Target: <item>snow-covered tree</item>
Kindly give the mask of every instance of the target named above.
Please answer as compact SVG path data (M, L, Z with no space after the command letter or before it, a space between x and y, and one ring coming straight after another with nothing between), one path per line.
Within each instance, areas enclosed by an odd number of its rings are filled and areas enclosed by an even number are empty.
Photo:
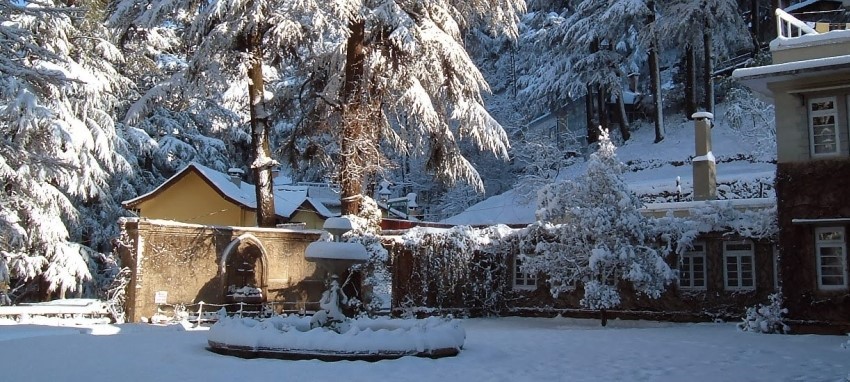
M338 40L326 40L329 45L320 51L309 52L310 60L304 60L306 80L297 85L310 91L306 98L320 101L301 104L309 107L302 131L329 135L337 139L337 173L342 189L343 212L356 213L365 178L383 166L384 155L379 143L388 142L387 147L404 154L425 159L421 162L440 179L450 182L461 179L480 190L484 187L478 173L461 151L461 142L467 140L506 159L508 143L505 133L483 106L482 94L490 89L464 48L462 38L464 33L474 28L482 28L494 34L506 34L515 38L517 12L523 11L523 2L514 0L429 1L385 1L346 1L342 25L332 24L328 34L344 36Z
M223 109L239 111L250 120L252 153L251 167L258 200L257 221L259 226L272 226L275 222L271 175L271 169L277 163L271 158L270 137L270 120L271 116L265 83L267 76L275 76L274 72L268 70L266 63L296 53L293 49L308 31L306 24L314 17L313 12L320 4L309 2L296 4L286 1L240 1L152 0L144 1L124 0L114 4L109 20L110 26L124 37L132 30L149 33L159 31L169 23L178 23L182 26L182 38L192 48L187 51L186 64L166 80L159 83L146 93L128 113L128 118L131 123L154 112L158 103L177 94L183 102L200 102L203 109L214 104ZM164 143L168 150L177 152L197 150L197 145L188 144L179 136ZM193 142L209 147L222 146L220 142L205 139L196 135ZM314 18L316 27L322 28L323 20ZM229 125L234 121L233 115L224 118Z
M703 80L704 100L701 105L709 112L713 112L715 100L714 91L714 64L717 56L726 55L743 46L751 46L750 39L740 39L748 34L737 0L670 0L657 3L661 16L657 21L657 33L665 38L661 43L669 47L683 48L686 62L686 114L689 115L696 110L696 73L697 63L695 51L703 49ZM703 33L693 33L698 29Z
M774 105L758 99L754 93L745 87L734 87L726 93L726 109L723 115L729 123L730 127L742 137L752 142L756 149L755 156L768 160L775 160L776 154L776 126Z
M548 24L535 39L539 47L541 64L538 70L528 73L524 79L526 87L523 93L531 95L531 103L553 96L562 102L585 96L588 103L588 138L590 142L595 141L596 129L600 124L607 129L607 105L609 97L617 101L618 125L623 138L628 139L630 135L622 96L627 77L630 73L639 72L641 64L646 61L645 53L652 39L643 37L655 30L647 27L650 17L654 14L643 0L593 0L576 2L574 9L560 16L546 15ZM599 119L592 120L594 113Z
M379 143L387 139L394 148L427 157L427 166L443 179L464 179L481 188L480 176L458 150L458 142L465 138L490 151L506 157L507 140L499 124L485 111L480 95L488 86L463 48L461 36L469 28L483 27L494 33L516 35L515 14L522 9L522 2L515 0L446 2L416 1L351 1L339 2L267 0L263 1L222 0L207 2L185 0L120 1L112 17L112 25L133 25L146 28L156 27L166 18L178 13L188 22L187 39L195 45L185 77L220 92L235 85L250 85L249 105L257 169L267 165L269 125L278 121L274 106L292 105L292 97L297 96L296 113L280 123L290 126L295 142L285 146L311 155L336 154L337 175L342 187L343 213L357 213L363 178L381 167ZM303 133L322 135L319 144L312 144ZM254 178L259 190L267 188L263 179ZM286 94L286 99L267 97L273 93ZM336 139L335 145L327 145L328 138Z
M584 286L584 297L580 303L587 308L603 310L617 306L620 302L619 286L621 282L631 283L635 291L657 299L675 274L664 261L664 252L656 241L656 231L651 221L640 214L641 202L628 188L623 177L623 166L616 158L614 145L603 130L598 151L590 156L585 173L573 180L559 182L543 188L539 191L537 216L540 221L556 223L554 227L545 223L536 229L549 232L526 236L529 240L540 240L531 252L525 251L524 267L527 272L538 272L546 274L554 296L573 289L578 283ZM549 237L545 241L539 237Z
M111 230L120 205L115 200L126 189L110 187L133 172L125 157L131 155L126 148L126 142L116 128L111 113L126 88L126 83L113 66L124 59L96 23L85 17L87 9L50 1L21 3L8 0L0 0L0 88L0 175L2 179L0 196L0 253L8 258L12 278L22 285L41 276L47 281L49 292L78 291L83 282L91 279L90 260L97 255L92 249L82 243L101 248L108 246L108 239L100 235L101 230Z

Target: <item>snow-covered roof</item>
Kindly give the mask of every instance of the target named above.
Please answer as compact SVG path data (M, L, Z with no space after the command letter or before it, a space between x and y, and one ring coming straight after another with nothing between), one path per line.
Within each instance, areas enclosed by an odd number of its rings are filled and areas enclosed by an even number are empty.
M776 198L754 198L750 199L709 200L697 201L676 202L656 203L646 204L642 211L651 212L682 211L699 208L712 205L726 205L738 209L754 209L754 210L770 208L776 206Z
M758 92L771 97L772 93L767 86L768 83L792 79L798 79L812 76L825 71L830 71L843 70L850 71L850 55L837 56L784 63L748 68L738 69L733 72L732 76L745 85Z
M209 185L225 199L249 209L256 209L256 204L255 186L241 180L237 186L228 174L223 173L195 162L191 162L158 187L143 195L123 202L124 207L131 207L150 199L177 182L189 172L196 172ZM326 218L340 215L331 211L321 202L309 196L306 190L282 188L275 187L274 193L275 199L275 214L281 217L289 218L306 203L320 215Z

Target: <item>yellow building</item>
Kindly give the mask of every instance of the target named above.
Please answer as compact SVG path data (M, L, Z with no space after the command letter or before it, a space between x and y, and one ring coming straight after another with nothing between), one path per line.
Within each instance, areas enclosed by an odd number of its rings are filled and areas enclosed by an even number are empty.
M153 191L122 203L124 207L135 212L143 218L169 220L196 224L230 226L256 226L256 199L254 186L242 181L238 174L229 175L192 162ZM304 223L307 229L321 229L325 219L340 214L331 211L322 203L309 196L308 188L285 188L275 187L275 212L279 223Z

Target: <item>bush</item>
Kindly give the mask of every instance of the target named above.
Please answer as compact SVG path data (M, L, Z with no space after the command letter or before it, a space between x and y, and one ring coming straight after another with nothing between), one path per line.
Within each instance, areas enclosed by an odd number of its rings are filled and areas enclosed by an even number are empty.
M790 332L790 328L783 322L783 316L789 311L785 308L782 308L783 298L780 292L769 295L770 304L766 305L760 304L756 306L747 308L746 315L743 320L738 326L742 331L748 331L758 333L774 334L775 333L785 334Z

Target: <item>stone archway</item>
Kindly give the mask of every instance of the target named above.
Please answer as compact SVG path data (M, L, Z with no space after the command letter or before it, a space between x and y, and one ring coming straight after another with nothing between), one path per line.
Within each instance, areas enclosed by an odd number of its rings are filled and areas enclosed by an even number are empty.
M251 234L243 234L229 243L223 252L219 266L220 272L221 289L225 296L225 300L232 302L240 302L257 303L266 301L267 296L268 272L268 262L265 249L260 240Z

